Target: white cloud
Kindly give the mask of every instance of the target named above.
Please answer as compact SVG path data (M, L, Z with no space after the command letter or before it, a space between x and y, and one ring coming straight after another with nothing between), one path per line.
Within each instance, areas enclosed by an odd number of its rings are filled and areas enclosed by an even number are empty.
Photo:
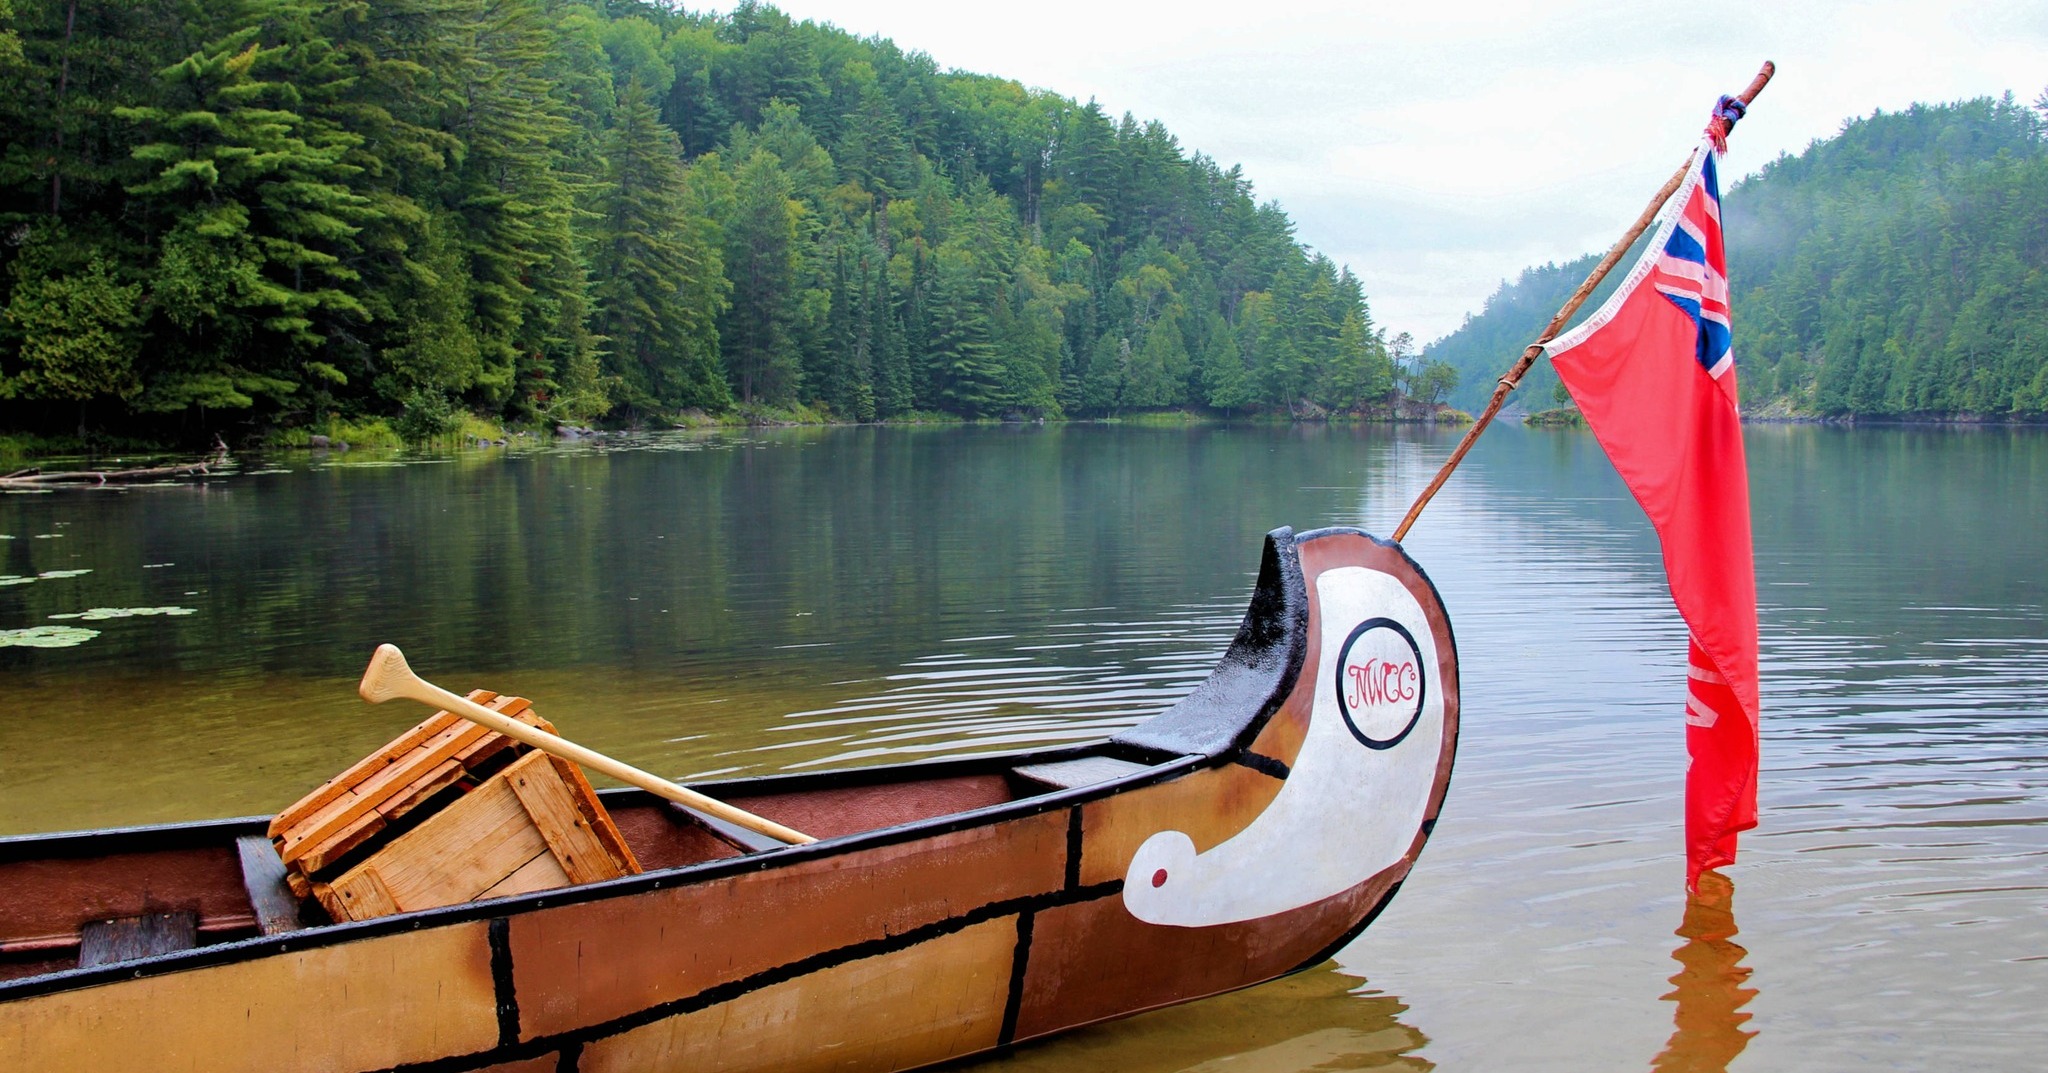
M1245 167L1261 198L1277 198L1297 220L1299 239L1350 265L1364 279L1379 323L1427 340L1452 329L1499 284L1533 262L1568 259L1607 246L1684 155L1718 93L1739 90L1764 58L1778 61L1780 74L1735 136L1728 171L1740 175L1874 110L2012 91L2031 101L2048 83L2048 7L2037 0L1884 0L1793 3L1747 0L1704 6L1585 0L1513 3L1454 0L1348 3L1324 0L1268 5L1052 0L1021 6L959 4L953 0L783 0L782 10L930 53L941 66L994 74L1167 124L1185 148Z

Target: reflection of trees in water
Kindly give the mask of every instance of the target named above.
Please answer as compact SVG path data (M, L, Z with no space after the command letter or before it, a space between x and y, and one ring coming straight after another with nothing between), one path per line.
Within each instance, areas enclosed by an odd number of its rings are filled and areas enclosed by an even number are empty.
M1409 1008L1393 996L1352 992L1362 981L1339 972L1333 963L1254 988L1083 1029L1024 1046L1004 1056L943 1067L961 1073L1108 1073L1317 1073L1372 1070L1425 1073L1436 1066L1417 1054L1429 1040L1422 1032L1398 1019Z
M1739 963L1748 951L1731 940L1738 931L1733 913L1733 882L1715 871L1701 874L1697 893L1689 900L1678 935L1686 940L1671 956L1683 966L1670 980L1675 990L1661 997L1676 1002L1675 1029L1664 1051L1653 1059L1652 1068L1657 1073L1722 1073L1757 1032L1743 1027L1752 1015L1741 1010L1758 992L1746 985L1753 970Z

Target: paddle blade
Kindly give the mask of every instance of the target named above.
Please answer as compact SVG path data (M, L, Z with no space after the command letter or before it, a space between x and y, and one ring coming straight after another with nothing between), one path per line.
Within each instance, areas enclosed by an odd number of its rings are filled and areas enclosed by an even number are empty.
M399 648L387 642L378 646L371 658L358 688L359 694L366 700L374 704L397 698L408 696L408 687L418 680Z

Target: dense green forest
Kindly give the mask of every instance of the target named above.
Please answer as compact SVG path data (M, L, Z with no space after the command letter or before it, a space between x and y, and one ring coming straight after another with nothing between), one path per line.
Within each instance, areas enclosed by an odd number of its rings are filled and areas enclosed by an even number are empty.
M1796 156L1782 156L1725 192L1724 207L1737 353L1746 411L1791 415L1903 417L1972 415L2035 418L2048 411L2048 106L2047 94L2031 109L2008 97L1871 114ZM1569 264L1534 267L1500 289L1460 330L1428 347L1427 354L1459 368L1465 387L1451 397L1459 406L1481 406L1495 379L1537 333L1598 259L1592 255ZM1554 405L1555 378L1544 363L1517 394L1529 410Z
M1166 128L995 77L941 70L932 58L746 2L724 16L610 0L0 0L0 239L0 427L60 434L91 427L174 437L321 426L330 419L387 417L413 435L444 428L461 409L512 421L658 423L688 409L752 412L803 405L845 421L935 412L966 416L1081 416L1186 406L1316 413L1397 403L1396 369L1354 275L1298 244L1280 207L1257 202L1243 172L1183 148Z

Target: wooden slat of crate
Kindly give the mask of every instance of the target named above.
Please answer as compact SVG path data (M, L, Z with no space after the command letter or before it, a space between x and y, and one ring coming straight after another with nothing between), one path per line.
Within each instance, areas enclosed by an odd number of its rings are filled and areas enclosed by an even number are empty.
M387 824L467 774L469 769L513 744L508 738L442 711L307 797L322 802L310 812L297 804L274 819L270 829L281 858L293 871L313 874L368 840ZM503 697L478 690L475 694L491 698L488 705L522 721L552 732L552 726L538 716L523 698Z
M317 842L447 759L472 752L478 745L491 740L501 749L504 741L484 728L447 713L439 713L324 785L304 800L319 802L309 809L298 803L274 817L270 831L287 860L308 843ZM490 702L492 707L512 708L519 698L501 698Z
M449 717L436 732L403 753L380 758L375 766L354 772L355 782L335 787L325 786L315 794L325 800L321 805L287 826L274 819L270 831L287 863L303 854L307 848L334 836L378 805L489 733L485 728Z
M374 812L388 822L397 820L442 790L458 782L468 773L465 765L455 758L450 758L421 774L397 792L374 805Z
M346 874L347 883L332 885L316 880L311 885L313 894L334 921L362 920L397 914L401 910L375 871L364 872L359 869Z
M309 794L274 815L268 834L275 838L309 818L312 814L361 783L371 774L383 769L449 726L449 712L437 713L397 737L370 755L323 783ZM478 689L467 695L477 703L489 705L499 696L495 692Z
M570 788L552 763L536 765L508 778L511 788L533 820L553 858L571 882L580 884L615 878L621 873L607 850L593 831L590 822L579 808Z
M563 814L558 805L551 818L529 804L528 808L553 850L557 846L582 846L583 857L576 883L593 882L639 873L643 870L579 765L560 757L548 756L548 762L554 772L553 785L558 788L558 800L565 801L576 811L570 827L561 826ZM554 856L561 862L561 852L554 852ZM581 821L581 827L573 826L577 820ZM523 802L528 795L522 791Z
M317 844L310 846L300 846L293 856L280 858L290 874L314 874L326 868L332 860L362 845L387 826L384 817L372 810L364 813Z
M558 757L551 757L551 762L570 791L573 799L595 835L609 856L621 870L618 874L637 874L643 870L619 829L603 806L579 765Z
M408 769L420 763L423 755L442 755L451 735L461 743L454 755L468 767L504 747L505 742L480 726L444 711L436 713L274 816L269 833L274 838L285 838L345 796L360 795L365 787L395 778L394 768ZM553 732L553 727L538 716L524 698L504 697L487 690L474 690L468 697L507 715Z
M473 899L548 850L547 844L504 777L494 777L332 882L345 916L351 919L457 903ZM506 771L530 765L532 758L546 759L536 752Z
M488 890L477 895L478 900L508 896L570 885L571 881L567 874L551 853L542 853Z
M454 757L467 768L474 768L500 751L515 744L512 740L492 731ZM513 697L505 700L502 713L551 734L558 733L553 724L540 716L524 698ZM444 712L436 714L448 715L451 719L461 718Z
M587 785L569 764L576 786L547 754L531 752L330 883L312 882L313 892L337 919L359 919L621 876L637 870L637 864L614 857L590 816L603 814L594 797L579 801Z

